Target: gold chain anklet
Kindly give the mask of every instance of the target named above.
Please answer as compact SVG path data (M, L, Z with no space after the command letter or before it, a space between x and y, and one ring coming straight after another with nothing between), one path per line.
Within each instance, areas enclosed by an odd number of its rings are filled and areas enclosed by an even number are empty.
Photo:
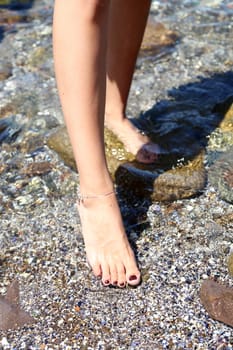
M92 199L106 197L110 195L115 193L115 190L113 190L104 194L90 195L82 195L78 190L77 198L78 204L79 204L83 203L85 199Z

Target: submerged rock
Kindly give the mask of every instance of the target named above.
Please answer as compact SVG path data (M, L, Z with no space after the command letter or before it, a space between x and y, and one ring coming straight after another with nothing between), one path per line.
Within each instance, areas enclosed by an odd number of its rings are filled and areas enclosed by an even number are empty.
M214 164L210 167L209 172L209 180L212 185L213 186L217 189L221 198L231 203L233 203L233 148L230 148L230 149L222 154Z
M58 154L67 166L68 166L74 170L76 170L76 166L72 149L66 127L62 126L54 130L48 135L47 140L47 145L53 150L58 153Z
M5 142L10 142L14 140L20 131L22 129L16 121L14 116L12 116L10 117L0 119L0 143Z
M6 331L10 329L13 330L23 326L35 323L35 319L26 312L20 308L19 303L19 284L17 280L14 280L8 288L7 293L5 297L0 296L0 331Z
M233 327L233 288L227 287L216 282L212 280L205 280L202 284L200 292L200 297L203 305L211 317L228 325Z
M179 37L178 33L167 28L161 23L156 23L151 20L153 19L150 19L147 24L143 40L141 47L140 54L142 56L152 56L163 53L168 49L173 46L174 46Z

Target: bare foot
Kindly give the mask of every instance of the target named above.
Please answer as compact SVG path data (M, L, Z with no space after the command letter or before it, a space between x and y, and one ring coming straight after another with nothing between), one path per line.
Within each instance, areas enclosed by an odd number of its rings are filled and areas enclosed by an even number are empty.
M110 192L109 195L85 198L77 203L82 225L82 231L86 248L87 258L92 268L95 275L101 277L104 285L117 285L122 288L125 287L126 283L134 286L139 284L140 280L140 273L137 266L134 255L127 238L123 225L121 215L117 201L116 196L114 192Z
M148 136L139 131L130 121L130 120L124 117L122 118L110 118L108 114L106 117L106 127L110 129L122 141L126 148L129 152L135 155L136 159L140 162L149 164L155 162L158 158L158 156L161 152L160 147L156 144L151 142Z

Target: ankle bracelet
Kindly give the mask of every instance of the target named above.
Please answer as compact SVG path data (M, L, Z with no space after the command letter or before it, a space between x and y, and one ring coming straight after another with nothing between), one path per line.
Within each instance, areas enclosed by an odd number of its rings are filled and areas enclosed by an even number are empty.
M103 194L91 195L82 195L79 191L77 195L77 200L79 205L84 202L85 199L93 199L97 198L96 199L109 196L112 194L115 194L115 190L113 190L111 191Z

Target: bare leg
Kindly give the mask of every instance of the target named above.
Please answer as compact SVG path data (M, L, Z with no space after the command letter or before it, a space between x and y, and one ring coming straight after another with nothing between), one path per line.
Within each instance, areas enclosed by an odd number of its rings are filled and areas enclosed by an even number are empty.
M108 33L107 80L106 108L105 119L106 126L116 133L123 142L128 150L137 156L138 160L146 163L150 163L157 159L157 156L160 151L158 145L152 144L147 136L140 134L138 131L126 117L125 112L131 82L138 53L143 36L150 7L151 0L111 0L109 26Z
M54 14L54 53L56 77L64 115L71 141L80 177L80 188L82 194L91 196L78 205L88 260L95 274L101 276L104 284L116 283L120 286L124 286L126 282L136 285L140 280L140 274L136 265L135 258L125 233L120 212L115 194L93 198L98 195L107 193L112 191L113 185L107 169L104 148L103 134L106 84L106 59L107 28L109 9L109 0L72 0L66 1L56 0Z

